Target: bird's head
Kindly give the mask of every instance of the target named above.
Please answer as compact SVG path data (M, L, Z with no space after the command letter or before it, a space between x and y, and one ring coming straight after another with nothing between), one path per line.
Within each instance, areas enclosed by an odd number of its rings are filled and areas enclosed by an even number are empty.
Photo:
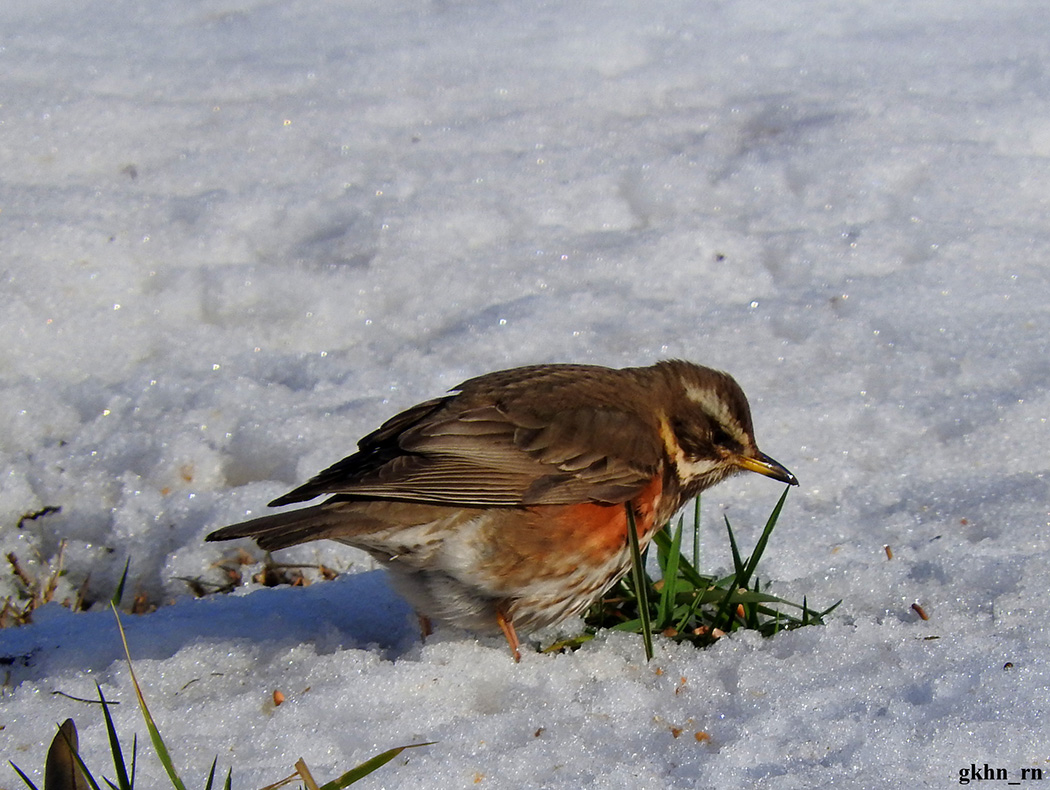
M749 404L741 388L732 377L725 373L685 362L670 361L659 363L657 367L667 378L672 393L670 406L661 416L661 434L668 456L674 464L682 488L683 498L687 499L731 475L744 470L758 473L791 485L797 485L798 481L788 469L759 450L755 440Z

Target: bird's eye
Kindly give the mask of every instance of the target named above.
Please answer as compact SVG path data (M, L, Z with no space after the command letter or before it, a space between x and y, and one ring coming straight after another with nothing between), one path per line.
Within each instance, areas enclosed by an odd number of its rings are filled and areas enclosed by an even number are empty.
M727 431L720 426L716 425L712 431L711 441L716 446L735 450L739 448L739 442L729 435Z
M703 456L709 454L709 445L707 444L706 437L702 437L695 435L690 424L683 421L675 421L673 428L678 443L688 458L698 458Z

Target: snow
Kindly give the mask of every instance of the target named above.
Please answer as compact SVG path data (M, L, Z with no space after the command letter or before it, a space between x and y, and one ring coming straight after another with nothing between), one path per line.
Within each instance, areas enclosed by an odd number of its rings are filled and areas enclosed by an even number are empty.
M0 5L0 278L0 549L44 577L66 540L59 598L72 596L87 577L90 596L104 601L131 557L130 593L171 605L124 619L137 674L178 765L194 784L217 754L242 788L286 777L301 755L322 782L392 746L429 740L364 781L366 787L841 788L947 786L972 766L1047 769L1050 552L1050 267L1050 76L1046 64L1047 21L1042 3L657 0L637 3L188 0L172 4L42 0ZM239 520L352 450L356 439L399 410L485 371L548 360L634 366L674 356L731 371L750 395L760 447L799 476L760 572L780 594L822 606L844 599L826 625L765 639L740 633L703 652L662 641L648 666L636 637L606 633L571 655L526 654L515 666L503 641L443 628L421 645L410 613L364 554L325 543L288 550L280 558L339 569L336 581L194 599L183 578L223 581L216 564L233 549L202 541L211 529ZM104 728L97 708L74 701L102 683L122 733L144 735L112 615L99 604L87 614L47 605L29 626L0 632L0 658L7 675L0 707L0 752L41 783L44 755L57 723L74 716L89 765L108 774ZM750 544L780 492L769 479L730 480L705 496L703 555L708 571L729 566L722 514ZM163 787L159 764L142 754L140 784ZM62 511L17 523L49 505Z

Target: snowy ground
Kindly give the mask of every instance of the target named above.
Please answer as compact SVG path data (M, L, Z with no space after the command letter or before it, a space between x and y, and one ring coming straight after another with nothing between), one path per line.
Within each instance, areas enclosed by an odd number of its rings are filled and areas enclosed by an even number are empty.
M38 0L0 5L0 549L43 575L66 539L63 596L89 578L91 594L106 597L130 556L133 592L175 604L126 622L137 671L178 763L196 786L216 753L242 789L274 782L301 756L323 780L392 745L433 740L365 780L364 787L692 788L946 787L972 765L1050 771L1050 478L1050 228L1050 72L1045 55L1050 26L1044 2L661 0L642 3L187 0L177 3ZM570 655L528 655L515 667L503 642L444 629L420 646L407 611L363 555L325 544L295 549L284 558L348 570L335 582L193 600L180 576L220 580L214 565L230 547L201 542L208 530L239 519L353 449L355 440L394 412L486 370L548 360L641 365L673 355L732 371L750 395L760 445L799 476L761 572L782 595L842 605L827 625L764 640L739 635L703 652L662 643L648 666L636 638L608 635ZM0 632L0 659L9 674L0 703L0 754L39 778L55 723L74 716L89 763L107 773L99 712L54 692L90 698L101 682L127 735L142 729L110 613L72 614L54 605L31 626ZM704 554L709 571L728 566L720 516L727 512L749 544L781 488L759 477L728 482L706 497ZM151 755L140 766L142 787L164 786ZM21 786L13 772L0 768L0 787ZM15 525L48 505L62 512Z

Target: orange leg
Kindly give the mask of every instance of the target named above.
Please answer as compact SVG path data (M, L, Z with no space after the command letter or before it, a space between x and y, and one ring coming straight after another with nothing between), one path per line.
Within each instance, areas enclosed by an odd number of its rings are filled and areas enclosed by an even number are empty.
M511 649L515 662L520 662L521 658L519 647L519 641L512 622L506 615L503 610L502 606L497 608L497 622L507 641Z
M433 629L430 618L425 615L419 614L417 613L418 622L420 627L421 641L425 641L428 636L432 635Z

